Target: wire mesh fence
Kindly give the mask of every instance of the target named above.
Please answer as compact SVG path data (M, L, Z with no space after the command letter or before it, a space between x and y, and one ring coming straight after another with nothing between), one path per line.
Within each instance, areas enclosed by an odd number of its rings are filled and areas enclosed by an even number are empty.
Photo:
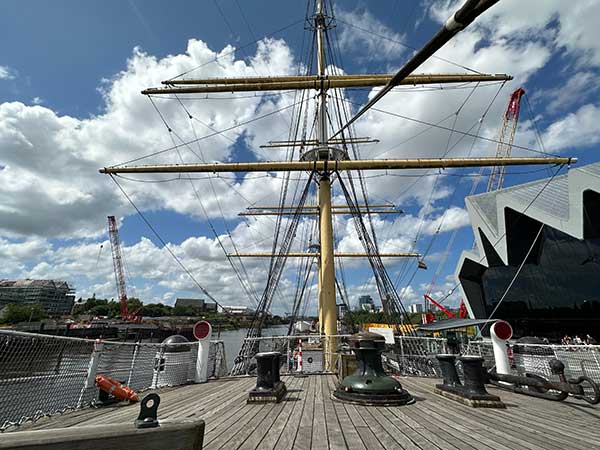
M98 397L98 389L95 384L96 375L102 375L125 384L137 391L191 383L195 380L198 349L198 342L179 344L175 347L163 344L103 342L90 340L41 335L0 330L0 432L28 421L34 421L44 416L93 405ZM219 377L227 374L223 341L211 341L209 348L207 378Z
M437 338L410 336L399 336L395 338L395 344L388 352L384 353L383 358L384 366L389 370L399 375L406 376L435 377L439 376L440 372L439 365L435 355L448 352L447 347L447 340L444 338Z
M566 345L544 344L528 344L514 343L509 345L510 364L513 374L523 376L527 373L539 375L550 380L558 381L558 377L551 372L549 362L553 359L557 359L565 365L565 377L570 378L577 378L581 376L586 376L597 382L600 382L600 345ZM489 368L495 367L495 363L492 343L488 341L472 341L461 349L461 354L478 355L484 357L484 365Z

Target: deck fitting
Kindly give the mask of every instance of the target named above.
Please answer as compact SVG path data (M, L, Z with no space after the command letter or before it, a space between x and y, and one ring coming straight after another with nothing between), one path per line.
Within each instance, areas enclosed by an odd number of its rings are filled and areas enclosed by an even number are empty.
M381 361L381 353L385 346L385 338L379 334L362 332L354 335L350 340L351 345L356 357L358 365L356 372L344 378L332 395L335 400L369 406L399 406L414 403L413 397L404 389L399 381L387 375L383 369Z
M277 403L281 401L287 391L285 383L281 381L279 371L281 363L281 353L277 352L264 352L255 355L257 363L257 380L256 387L249 392L247 403Z

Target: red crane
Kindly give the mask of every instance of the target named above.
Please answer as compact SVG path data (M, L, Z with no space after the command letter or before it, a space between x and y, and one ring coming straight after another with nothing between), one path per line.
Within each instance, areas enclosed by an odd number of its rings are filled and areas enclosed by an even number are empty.
M116 283L120 306L120 311L121 319L128 322L133 322L137 323L141 322L141 316L137 315L141 307L130 313L128 308L124 269L121 249L121 245L115 216L108 216L109 240L110 240L113 262Z
M436 301L428 294L424 294L425 300L429 302L445 313L448 318L455 318L456 314L446 308ZM464 300L462 300L459 309L459 318L468 318L468 312L464 303ZM425 323L430 323L434 321L435 316L430 312L425 313Z
M507 108L504 114L499 136L496 157L503 158L508 158L510 157L513 144L518 123L521 100L525 93L524 89L520 87L513 92L510 97ZM448 256L456 235L456 230L449 241L437 270L431 283L427 294L424 293L426 313L426 317L425 321L429 323L434 320L434 315L430 312L428 307L430 303L444 312L448 318L452 318L456 316L431 298L429 294L433 288L436 280ZM505 175L506 166L496 166L493 167L488 180L487 192L494 191L502 188ZM459 309L459 316L465 319L468 315L463 299Z
M524 89L520 87L511 94L507 108L503 118L503 122L500 131L497 150L496 157L505 158L510 157L518 121L520 109L521 98L525 93ZM505 174L506 166L497 166L492 168L488 182L487 192L494 191L502 188Z

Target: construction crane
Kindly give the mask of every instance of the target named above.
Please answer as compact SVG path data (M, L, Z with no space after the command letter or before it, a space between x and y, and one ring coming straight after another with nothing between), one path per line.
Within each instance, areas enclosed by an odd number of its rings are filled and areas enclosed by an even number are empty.
M456 318L456 314L446 308L442 305L436 301L428 294L424 294L424 298L426 302L429 302L435 306L443 312L449 319ZM468 313L463 299L461 301L458 314L459 318L468 318ZM434 314L428 311L424 315L423 323L429 323L433 322L435 318Z
M108 216L108 220L109 238L111 246L114 270L120 306L120 313L122 321L138 323L141 322L141 317L138 313L141 307L130 313L128 307L128 300L126 291L126 287L121 246L118 229L115 216Z
M503 119L498 140L498 145L496 155L497 158L508 158L510 157L516 130L518 123L521 99L525 92L521 86L511 94L507 108L505 113ZM492 168L488 182L487 192L495 191L502 188L505 175L506 166L496 166Z
M498 145L496 153L496 158L510 158L512 148L518 123L521 99L525 93L524 88L520 87L511 94L507 108L504 114L498 140ZM429 295L442 268L447 258L456 236L457 229L450 239L441 261L427 293L428 294L424 294L426 312L424 322L429 324L433 319L433 315L429 310L429 306L433 305L445 313L450 319L455 316L433 299ZM494 191L501 189L504 181L506 166L493 166L488 181L487 192ZM461 301L460 317L467 317L465 304Z

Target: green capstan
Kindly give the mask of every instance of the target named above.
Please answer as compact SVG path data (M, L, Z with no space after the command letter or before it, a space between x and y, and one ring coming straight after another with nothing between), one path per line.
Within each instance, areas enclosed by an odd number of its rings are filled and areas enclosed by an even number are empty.
M355 373L344 378L339 385L333 395L336 399L365 405L400 405L413 403L414 399L407 391L403 389L401 383L393 377L387 375L382 367L381 354L385 347L385 338L377 333L361 332L351 337L350 341L357 360L358 366Z

